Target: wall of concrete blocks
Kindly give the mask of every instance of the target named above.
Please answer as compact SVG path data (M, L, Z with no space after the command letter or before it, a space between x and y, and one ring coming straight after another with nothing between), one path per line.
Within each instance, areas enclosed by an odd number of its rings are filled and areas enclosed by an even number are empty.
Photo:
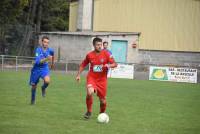
M138 62L142 63L153 64L164 64L173 65L190 66L199 66L200 64L200 53L182 52L176 52L158 51L152 51L140 50L138 53Z
M132 48L132 44L134 43L138 43L138 35L128 35L124 36L120 35L102 35L104 34L98 35L93 34L91 35L82 35L64 34L42 34L41 33L40 38L45 35L49 37L50 39L50 47L51 47L55 50L55 54L56 60L59 56L62 61L76 60L80 60L84 59L86 54L90 51L94 49L93 48L92 42L93 38L98 37L102 38L103 41L107 41L109 42L109 46L110 48L112 47L111 44L112 40L123 40L128 41L127 54L127 62L134 62L138 52L136 48Z
M198 70L197 76L198 80L198 83L200 83L200 53L182 52L175 52L159 51L155 51L139 50L136 58L135 71L135 79L148 79L149 70L149 66L151 65L164 66L173 66L190 68L194 68Z
M46 35L50 38L50 42L49 46L53 48L55 52L55 56L57 60L59 56L62 62L66 62L72 60L76 61L84 59L86 53L90 51L91 49L91 45L90 38L92 37L88 36L84 36L70 35L65 35L47 34L43 34L40 36Z

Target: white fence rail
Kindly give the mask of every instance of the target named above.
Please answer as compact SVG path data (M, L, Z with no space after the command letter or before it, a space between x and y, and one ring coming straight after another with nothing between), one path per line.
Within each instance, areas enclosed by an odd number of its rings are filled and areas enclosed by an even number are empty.
M1 71L10 70L16 70L14 71L23 70L30 70L32 68L34 61L34 57L20 56L3 55L0 55L0 69ZM55 66L53 70L56 71L70 72L77 71L78 67L80 63L80 60L71 60L69 61L63 60L59 62L55 62Z
M32 66L32 62L33 64L34 57L17 56L4 55L0 55L0 59L1 63L0 62L2 72L4 70L13 70L13 69L17 71L20 70L26 70L31 68Z

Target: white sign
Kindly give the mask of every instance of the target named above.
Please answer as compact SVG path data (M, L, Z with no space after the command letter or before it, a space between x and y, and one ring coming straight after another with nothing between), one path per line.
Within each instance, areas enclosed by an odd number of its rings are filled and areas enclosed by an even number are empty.
M134 79L134 65L130 65L118 64L118 66L116 68L112 69L109 70L108 77L115 78L123 78Z
M168 67L160 67L150 66L149 76L149 80L154 80L169 81L180 82L197 83L197 69L188 68L184 68Z

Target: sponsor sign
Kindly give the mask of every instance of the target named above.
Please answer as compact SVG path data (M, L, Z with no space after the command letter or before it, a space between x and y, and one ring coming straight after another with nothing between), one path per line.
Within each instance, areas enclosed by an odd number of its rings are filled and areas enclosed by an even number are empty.
M108 73L108 77L113 78L123 78L134 79L134 65L130 65L118 64L118 66L116 68L112 69L110 69Z
M155 80L166 81L183 82L193 83L197 83L197 69L188 68L184 68L168 67L160 67L150 66L149 75L149 80Z

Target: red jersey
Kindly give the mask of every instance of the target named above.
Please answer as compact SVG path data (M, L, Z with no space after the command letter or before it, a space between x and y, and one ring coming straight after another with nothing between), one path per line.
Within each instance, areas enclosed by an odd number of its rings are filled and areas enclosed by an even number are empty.
M108 68L102 66L106 64L111 64L115 62L114 59L113 59L111 54L104 50L103 50L99 53L94 52L96 51L92 51L87 54L85 59L83 61L81 65L82 67L86 67L89 63L90 65L89 71L88 73L88 77L99 78L97 79L101 78L103 79L107 78L107 76Z

